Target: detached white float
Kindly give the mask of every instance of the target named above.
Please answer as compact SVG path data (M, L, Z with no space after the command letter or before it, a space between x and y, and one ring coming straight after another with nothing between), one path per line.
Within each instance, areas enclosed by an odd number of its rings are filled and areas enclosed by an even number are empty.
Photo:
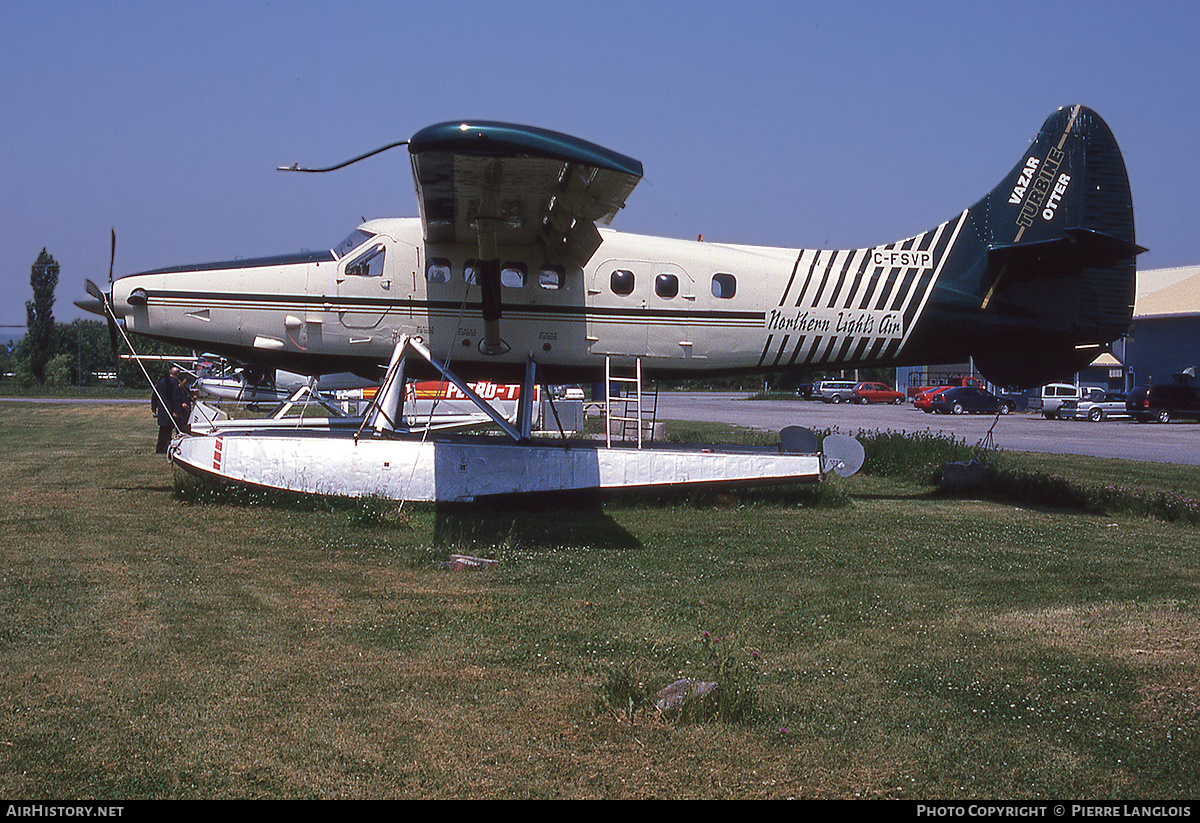
M825 438L822 452L811 433L800 429L786 429L779 450L693 447L607 445L599 441L531 439L479 399L480 406L508 436L452 435L399 431L389 421L404 419L401 401L404 351L416 351L458 385L458 379L433 360L420 344L404 338L397 345L377 406L358 432L276 430L216 432L176 439L169 458L188 473L251 487L339 497L375 497L398 500L464 502L497 495L552 493L563 491L661 489L665 487L764 485L820 481L827 470L850 475L862 464L862 447L851 438L836 435Z
M471 501L485 496L575 490L611 490L711 484L762 484L817 481L822 477L822 455L760 452L720 452L695 449L612 447L590 441L569 441L552 445L510 443L496 437L465 437L428 439L355 439L351 437L235 433L212 436L186 437L177 441L170 458L187 472L253 487L323 495L354 497L371 496L408 501Z

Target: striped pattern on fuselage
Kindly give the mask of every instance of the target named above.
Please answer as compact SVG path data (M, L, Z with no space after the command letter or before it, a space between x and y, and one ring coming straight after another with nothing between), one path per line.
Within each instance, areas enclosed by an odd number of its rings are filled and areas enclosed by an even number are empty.
M921 235L883 247L845 251L801 251L775 311L791 308L790 317L804 317L806 312L824 309L824 315L844 318L841 332L835 322L832 335L818 323L815 328L796 327L775 331L769 315L768 331L758 362L759 367L796 367L823 364L883 362L897 358L922 313L968 214L965 210L958 218ZM879 266L878 252L927 252L920 257L929 265L909 266ZM845 328L859 317L878 318L896 315L885 334L882 329ZM884 254L884 260L896 257L891 254Z

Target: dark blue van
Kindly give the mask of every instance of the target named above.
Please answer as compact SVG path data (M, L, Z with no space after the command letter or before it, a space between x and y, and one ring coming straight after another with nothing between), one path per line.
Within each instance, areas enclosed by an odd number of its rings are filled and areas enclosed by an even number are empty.
M1147 387L1137 387L1128 394L1126 401L1126 411L1141 423L1152 420L1162 423L1167 423L1176 418L1200 419L1200 387L1185 385L1158 385Z

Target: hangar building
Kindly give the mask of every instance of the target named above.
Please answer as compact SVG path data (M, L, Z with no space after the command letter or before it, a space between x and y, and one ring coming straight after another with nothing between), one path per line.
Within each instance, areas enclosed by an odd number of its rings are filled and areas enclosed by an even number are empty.
M1138 272L1133 321L1129 334L1122 342L1124 351L1115 347L1114 354L1126 365L1126 386L1173 383L1190 368L1192 377L1200 367L1200 265Z

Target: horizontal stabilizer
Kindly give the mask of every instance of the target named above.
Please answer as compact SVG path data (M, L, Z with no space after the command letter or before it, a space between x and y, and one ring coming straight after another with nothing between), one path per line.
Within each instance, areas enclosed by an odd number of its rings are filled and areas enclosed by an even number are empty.
M1062 237L1043 241L1019 243L991 247L988 251L989 265L995 270L1002 266L1024 266L1035 264L1062 266L1082 266L1088 268L1106 268L1147 251L1144 247L1107 233L1085 228L1066 228Z

